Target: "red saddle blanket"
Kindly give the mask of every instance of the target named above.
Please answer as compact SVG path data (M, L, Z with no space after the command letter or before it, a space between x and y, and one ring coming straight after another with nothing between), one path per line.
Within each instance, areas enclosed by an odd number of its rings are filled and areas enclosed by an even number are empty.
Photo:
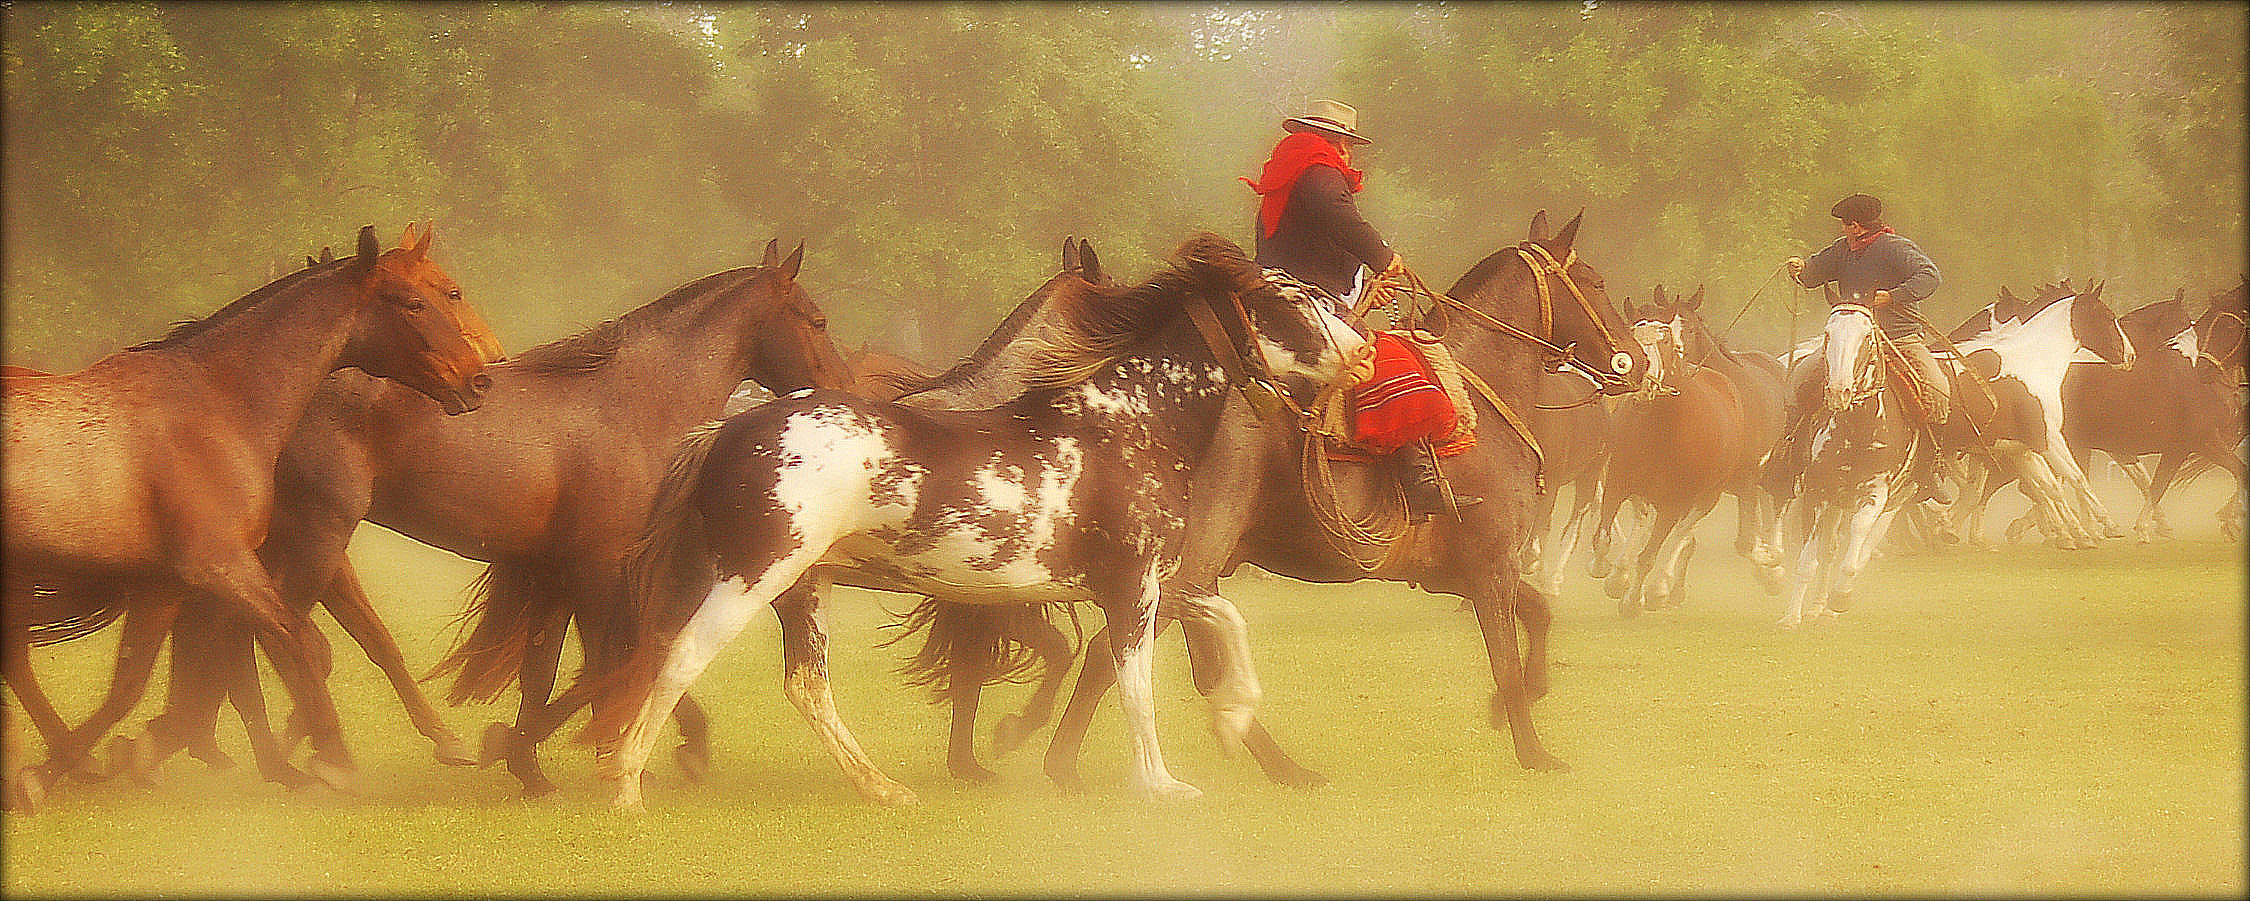
M1388 332L1375 335L1374 374L1353 390L1354 407L1352 420L1355 443L1378 453L1387 454L1426 438L1442 444L1456 429L1458 415L1453 403L1422 356L1405 340Z

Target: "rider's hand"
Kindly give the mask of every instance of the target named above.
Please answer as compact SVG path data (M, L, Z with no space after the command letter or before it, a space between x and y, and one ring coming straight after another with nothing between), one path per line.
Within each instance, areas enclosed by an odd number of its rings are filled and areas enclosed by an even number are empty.
M1379 274L1385 276L1394 276L1404 274L1406 270L1406 265L1402 254L1394 253L1393 258L1384 270Z
M1891 302L1891 293L1887 290L1877 290L1873 294L1870 304L1871 307L1880 307L1886 305Z
M1791 276L1794 277L1800 275L1804 265L1804 260L1800 257L1793 256L1786 259L1784 264Z

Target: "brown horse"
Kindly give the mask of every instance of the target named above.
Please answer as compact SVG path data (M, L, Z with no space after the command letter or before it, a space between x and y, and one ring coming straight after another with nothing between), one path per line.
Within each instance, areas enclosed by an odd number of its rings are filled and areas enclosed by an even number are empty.
M1616 516L1625 500L1643 501L1653 509L1633 564L1613 567L1604 585L1624 616L1680 604L1685 572L1695 542L1691 531L1727 492L1738 496L1738 553L1751 559L1768 591L1780 590L1779 548L1758 545L1773 500L1756 478L1764 454L1780 434L1781 379L1775 370L1729 352L1701 317L1702 288L1687 299L1668 298L1660 284L1650 307L1630 309L1635 337L1652 361L1650 383L1662 388L1622 399L1613 413L1613 446L1603 479L1601 508L1596 517L1596 557L1606 557L1605 548L1615 540Z
M1611 428L1609 406L1596 387L1573 373L1542 372L1536 403L1525 419L1541 448L1546 489L1535 496L1523 568L1537 573L1534 583L1548 596L1559 595L1566 569L1599 499L1601 477L1607 466ZM1572 490L1572 503L1558 534L1551 525L1563 489Z
M518 681L520 700L516 726L488 729L486 760L504 757L529 796L554 790L538 766L535 746L596 692L595 685L632 629L621 616L621 556L638 531L671 448L680 435L716 414L744 378L781 392L844 385L842 364L825 331L826 319L797 282L802 247L782 261L769 241L764 264L708 275L587 332L536 348L493 370L489 402L473 417L441 418L426 402L377 380L342 373L325 384L282 458L283 496L266 554L293 608L324 603L386 673L418 726L440 744L440 759L461 759L406 669L395 641L377 618L343 552L363 518L438 548L493 564L479 581L468 634L439 668L459 673L450 700L489 699ZM144 769L206 730L216 715L219 686L207 678L202 689L150 724ZM587 659L578 686L550 702L564 631L575 621ZM245 648L239 648L233 683L257 691ZM683 731L700 748L700 717L683 715Z
M1533 221L1530 240L1487 256L1440 298L1431 319L1454 358L1479 375L1477 446L1446 461L1446 474L1458 492L1483 497L1486 502L1411 528L1386 549L1343 543L1325 527L1315 505L1330 512L1378 509L1398 490L1391 475L1365 466L1335 463L1333 489L1308 492L1307 472L1321 456L1307 453L1306 434L1262 424L1250 405L1237 399L1225 412L1219 442L1193 474L1195 504L1188 510L1190 541L1161 597L1184 625L1198 689L1218 698L1229 669L1247 669L1241 634L1241 614L1214 589L1219 579L1246 560L1277 574L1315 582L1349 582L1369 578L1403 581L1468 599L1480 622L1496 686L1491 705L1493 724L1510 730L1519 763L1542 771L1568 768L1542 747L1529 708L1547 689L1546 637L1552 614L1547 599L1521 577L1520 559L1542 460L1535 444L1507 421L1532 406L1542 371L1560 362L1592 377L1609 394L1631 389L1646 371L1646 359L1623 338L1626 326L1610 303L1600 275L1572 250L1580 219L1552 232L1543 211ZM1076 758L1095 705L1111 680L1107 667L1086 665L1057 727L1045 761L1049 777L1065 787L1079 787ZM1253 717L1242 739L1267 776L1285 784L1318 785L1326 780L1292 761ZM1099 632L1088 644L1086 660L1103 659L1108 635ZM1363 557L1370 549L1383 560L1370 568Z
M356 255L286 276L197 321L181 325L160 340L134 346L70 375L7 379L5 498L5 675L51 750L41 779L69 770L135 704L150 672L157 643L183 605L202 605L252 624L278 669L315 723L333 724L336 711L310 679L315 671L305 643L314 626L280 597L258 555L276 499L275 470L280 451L326 376L346 367L393 379L444 414L464 413L479 407L491 381L484 364L501 359L498 343L449 275L427 258L433 234L409 226L401 247L384 253L371 227L360 230ZM31 676L28 648L34 643L85 635L123 610L127 619L111 696L77 729L69 729ZM349 755L339 743L316 747L316 771L349 772Z

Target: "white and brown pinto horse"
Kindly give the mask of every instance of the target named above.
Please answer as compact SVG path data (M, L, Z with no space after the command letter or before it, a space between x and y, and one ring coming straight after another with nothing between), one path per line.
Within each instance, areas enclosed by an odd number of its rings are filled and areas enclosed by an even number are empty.
M1806 618L1831 616L1847 609L1858 577L1889 524L1912 494L1900 490L1918 456L1933 452L1928 442L1911 423L1903 386L1895 388L1880 348L1883 339L1869 307L1854 303L1833 305L1824 331L1826 376L1822 408L1814 414L1806 463L1783 519L1801 523L1805 534L1780 626L1795 628Z
M1031 391L987 411L927 411L828 391L777 400L701 430L684 444L631 569L645 613L642 665L663 661L646 679L647 697L604 775L617 783L613 807L641 807L641 776L659 727L677 699L760 607L773 604L783 624L784 688L863 795L882 803L911 802L912 792L875 769L835 711L828 685L818 587L800 581L820 562L841 564L959 602L1005 604L1090 600L1099 605L1118 640L1109 647L1128 719L1135 789L1146 796L1188 798L1201 792L1167 772L1155 732L1150 660L1160 583L1175 568L1186 522L1188 473L1214 436L1230 386L1268 373L1326 381L1336 376L1360 340L1317 300L1284 296L1230 241L1205 234L1183 244L1172 267L1135 287L1066 284L1053 299L1072 328L1057 336ZM1238 738L1251 712L1244 707L1218 725Z
M2031 442L2061 487L2060 510L2067 519L2054 530L2082 537L2096 533L2112 538L2125 537L2094 493L2062 431L2066 412L2062 385L2074 360L2094 359L2125 370L2132 366L2136 351L2109 306L2101 300L2099 285L2080 292L2065 283L2043 290L2025 306L2020 319L2000 322L1983 334L1954 342L1963 362L1993 383L2014 382L2035 405L2026 416L2036 416L2045 429ZM1971 535L1983 513L1984 487L1973 484L1952 516L1956 531Z

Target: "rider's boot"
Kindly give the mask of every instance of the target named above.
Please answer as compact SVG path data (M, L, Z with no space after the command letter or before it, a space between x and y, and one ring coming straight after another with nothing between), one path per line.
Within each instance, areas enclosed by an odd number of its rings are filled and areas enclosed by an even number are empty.
M1401 476L1409 520L1415 523L1426 521L1432 515L1467 508L1482 502L1482 497L1453 494L1443 477L1433 448L1426 439L1399 451L1395 457L1401 461ZM1451 505L1446 504L1450 495Z

